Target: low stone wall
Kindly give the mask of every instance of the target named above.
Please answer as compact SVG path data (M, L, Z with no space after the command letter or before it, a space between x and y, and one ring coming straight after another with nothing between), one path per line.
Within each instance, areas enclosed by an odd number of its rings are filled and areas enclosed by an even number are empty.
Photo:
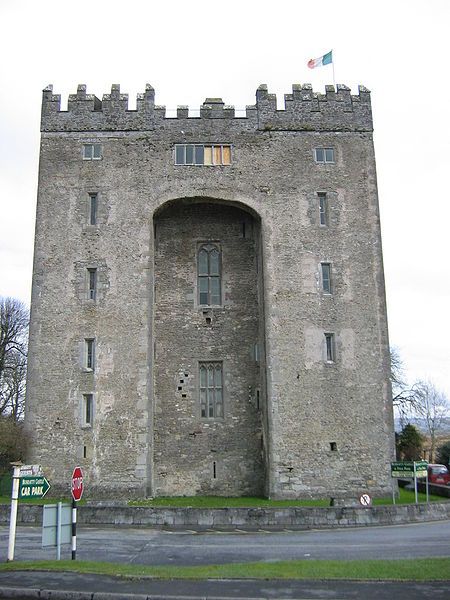
M389 525L450 519L450 502L434 502L429 504L364 507L332 507L326 508L304 507L269 508L230 508L216 509L145 507L132 507L117 503L80 505L78 512L78 524L139 527L140 526L162 528L247 528L251 529L266 528L276 529L281 528L307 529ZM24 524L33 524L38 525L42 523L42 506L32 505L19 505L18 522ZM10 506L4 505L0 507L0 524L9 524Z

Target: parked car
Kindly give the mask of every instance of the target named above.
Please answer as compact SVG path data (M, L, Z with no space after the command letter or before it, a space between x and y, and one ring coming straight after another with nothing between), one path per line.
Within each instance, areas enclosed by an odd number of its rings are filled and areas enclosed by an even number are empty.
M428 477L429 483L433 483L443 485L450 485L450 473L448 469L445 465L439 464L428 464Z

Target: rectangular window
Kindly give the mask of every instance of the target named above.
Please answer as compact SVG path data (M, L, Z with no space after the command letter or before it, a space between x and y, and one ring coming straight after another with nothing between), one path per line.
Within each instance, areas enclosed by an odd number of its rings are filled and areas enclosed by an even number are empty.
M326 294L330 294L332 293L331 288L331 263L321 263L321 269L322 287L322 291Z
M83 160L100 160L102 157L102 148L101 144L83 144Z
M97 214L98 198L98 194L96 193L93 193L89 194L89 224L92 225L96 225L97 223Z
M326 193L318 192L319 210L319 221L321 226L328 226L328 202Z
M315 151L315 161L319 163L334 163L334 149L332 148L316 148Z
M208 243L200 246L197 257L198 300L199 305L206 306L221 305L221 252L219 246L214 243Z
M213 145L193 144L177 144L175 147L175 165L222 165L226 166L231 164L231 145L227 145L217 144Z
M95 268L89 268L87 269L88 277L88 299L96 300L97 284L97 269Z
M83 394L82 418L82 422L83 426L88 426L92 425L93 421L93 393Z
M85 367L87 370L94 371L95 367L95 339L89 338L85 340Z
M326 361L329 362L335 362L335 347L334 334L332 333L324 333L325 337Z
M200 405L201 418L223 418L223 375L222 362L201 362L199 365L199 383Z

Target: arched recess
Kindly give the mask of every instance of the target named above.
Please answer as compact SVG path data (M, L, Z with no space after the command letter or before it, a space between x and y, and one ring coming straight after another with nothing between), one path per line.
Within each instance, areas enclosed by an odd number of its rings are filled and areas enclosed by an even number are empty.
M154 228L153 351L152 378L153 402L152 495L190 495L203 494L232 495L263 494L265 489L266 455L265 371L263 289L263 266L260 217L252 208L225 200L195 197L175 199L167 202L155 211L153 221Z

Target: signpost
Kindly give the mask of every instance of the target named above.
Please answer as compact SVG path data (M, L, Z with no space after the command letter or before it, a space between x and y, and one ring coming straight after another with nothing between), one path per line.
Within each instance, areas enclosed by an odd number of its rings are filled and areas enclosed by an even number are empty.
M76 503L82 498L84 488L83 483L83 473L81 467L75 467L72 476L71 484L72 502L72 560L76 560L76 533L77 511Z
M362 493L359 499L360 504L365 507L370 507L372 502L372 499L370 495L366 493Z
M427 478L427 503L428 501L428 461L400 461L391 463L391 477L396 478L414 478L415 498L416 505L418 502L417 479L420 478Z
M14 557L17 518L18 502L19 498L41 498L47 493L50 488L50 484L43 475L41 465L24 465L20 462L10 463L13 468L13 480L11 500L10 525L8 547L7 561L13 561Z
M34 476L42 476L43 474L42 468L41 465L20 465L20 477Z
M81 499L83 492L83 473L81 467L76 467L73 471L71 484L71 488L72 496L74 501L78 501Z
M45 477L31 477L27 476L20 478L19 489L19 499L36 498L43 498L51 487L48 481Z
M58 504L44 505L43 510L42 543L42 547L51 546L56 547L56 556L57 560L61 560L61 544L69 544L71 540L71 509L70 504L62 504L60 501Z
M395 478L413 478L415 473L417 478L426 477L427 475L427 468L428 464L427 461L403 461L399 462L391 462L391 476Z

